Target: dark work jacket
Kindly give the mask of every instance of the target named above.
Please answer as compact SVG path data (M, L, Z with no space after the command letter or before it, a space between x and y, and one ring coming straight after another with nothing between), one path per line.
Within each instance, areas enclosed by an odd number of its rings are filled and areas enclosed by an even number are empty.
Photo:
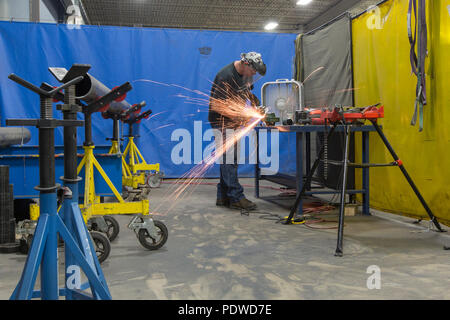
M234 65L234 61L221 69L217 74L212 85L210 97L214 99L218 99L225 100L234 96L239 96L245 99L252 95L251 94L245 81L243 76L238 73ZM211 100L210 98L209 109L209 114L208 118L213 128L227 128L230 122L230 119L211 109Z

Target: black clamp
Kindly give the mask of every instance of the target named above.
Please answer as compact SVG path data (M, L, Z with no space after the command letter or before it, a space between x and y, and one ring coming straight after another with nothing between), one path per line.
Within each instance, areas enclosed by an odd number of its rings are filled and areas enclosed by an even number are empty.
M91 103L84 108L84 113L87 113L92 114L92 113L101 111L106 108L107 108L110 103L118 98L119 98L132 89L131 83L127 82L122 85L112 90L107 94L103 96L99 99Z

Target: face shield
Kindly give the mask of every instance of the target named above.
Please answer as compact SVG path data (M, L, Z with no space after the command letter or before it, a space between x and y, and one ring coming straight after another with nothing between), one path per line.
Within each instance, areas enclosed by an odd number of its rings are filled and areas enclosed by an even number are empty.
M260 79L266 74L266 66L264 63L260 54L256 52L251 52L247 53L242 53L241 56L241 61L255 72L255 75L245 77L245 80L249 87L259 80Z
M253 76L246 76L244 77L244 81L246 84L248 89L251 90L252 90L255 83L263 77L259 74L257 73Z

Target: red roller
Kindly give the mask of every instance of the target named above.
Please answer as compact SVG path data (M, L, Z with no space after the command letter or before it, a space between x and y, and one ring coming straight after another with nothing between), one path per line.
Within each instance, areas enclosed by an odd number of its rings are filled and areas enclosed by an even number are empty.
M55 98L53 98L53 102L56 103L60 101L61 100L59 100ZM55 86L53 86L53 88L58 88Z
M115 99L114 101L119 102L123 101L126 97L126 93L122 95ZM116 86L111 89L113 90L117 88L119 87L117 86Z

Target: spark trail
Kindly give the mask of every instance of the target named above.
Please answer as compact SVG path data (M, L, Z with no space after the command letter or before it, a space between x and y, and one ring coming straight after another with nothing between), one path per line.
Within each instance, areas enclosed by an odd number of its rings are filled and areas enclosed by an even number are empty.
M231 137L226 136L221 146L216 145L215 152L210 154L203 162L193 167L176 180L176 182L170 186L163 196L163 201L155 208L152 211L160 213L163 206L170 205L161 215L167 215L179 202L194 192L195 188L201 183L202 179L209 168L244 136L252 130L265 117L259 111L247 105L247 101L252 99L249 91L244 91L240 94L231 98L219 99L212 98L207 94L198 90L194 90L175 84L167 84L146 79L139 79L132 82L142 81L182 89L198 96L193 97L177 93L176 97L184 99L186 104L192 104L202 106L208 106L223 117L227 119L227 126L222 126L222 130L229 128L237 129ZM222 96L230 96L231 87L217 88ZM187 189L192 186L191 190Z

